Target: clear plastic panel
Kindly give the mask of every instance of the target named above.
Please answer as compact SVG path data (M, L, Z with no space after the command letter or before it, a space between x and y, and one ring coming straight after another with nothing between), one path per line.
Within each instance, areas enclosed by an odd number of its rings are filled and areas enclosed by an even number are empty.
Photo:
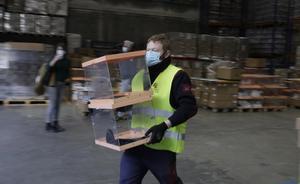
M101 99L106 98L110 98L113 96L113 92L112 85L110 79L110 75L108 67L107 62L102 62L92 65L91 65L85 68L85 75L87 79L87 84L89 89L90 89L88 94L91 100L92 99L96 99L100 98Z
M149 76L148 69L145 64L144 57L139 57L141 58L136 58L124 61L108 63L109 62L101 62L96 64L90 65L85 68L85 75L87 78L89 87L91 90L89 94L91 99L110 99L122 97L122 94L134 91L145 91L149 90L151 85ZM133 90L132 81L141 80L138 82L143 84L139 86L137 90Z
M145 117L145 112L139 111L134 110L134 105L132 106L128 106L117 109L108 109L102 110L104 109L93 110L92 116L92 120L94 133L96 144L102 145L104 144L108 144L116 146L122 146L127 145L145 138L145 133L147 129L146 124L151 122L146 122L151 120Z

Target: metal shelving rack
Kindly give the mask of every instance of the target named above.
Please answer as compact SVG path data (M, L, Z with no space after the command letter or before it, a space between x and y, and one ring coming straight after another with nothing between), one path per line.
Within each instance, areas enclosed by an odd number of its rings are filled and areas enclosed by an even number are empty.
M248 23L247 29L257 29L270 28L272 36L271 37L271 51L268 53L261 52L253 53L250 54L251 57L262 57L270 59L270 67L272 68L281 67L288 68L292 63L291 55L292 55L291 51L292 45L291 46L293 27L293 23L292 19L293 15L292 12L293 10L294 0L288 0L287 9L286 20L282 20L280 16L279 6L280 6L279 0L273 0L274 6L272 11L274 12L272 20L266 20L260 21L254 20L256 21L252 22L248 19L247 21ZM277 43L278 39L276 36L277 32L280 29L284 29L285 35L285 40L284 38L285 43L283 44L284 46L282 53L278 53L277 47L278 41ZM274 60L278 60L278 59L282 61L279 63L274 62Z

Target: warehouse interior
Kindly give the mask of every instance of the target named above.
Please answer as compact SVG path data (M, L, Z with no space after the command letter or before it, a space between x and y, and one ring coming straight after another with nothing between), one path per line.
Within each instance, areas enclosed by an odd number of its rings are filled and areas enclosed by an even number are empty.
M197 102L198 113L188 121L184 152L177 155L177 172L184 184L299 184L300 110L300 0L147 0L84 0L0 0L0 147L0 183L7 184L112 184L119 183L120 161L124 147L120 145L112 147L98 140L99 135L105 133L104 127L110 126L118 131L129 130L131 120L121 117L125 127L118 124L117 115L123 96L115 96L118 92L122 92L121 66L109 61L110 58L126 56L132 52L122 53L122 46L127 39L133 45L132 50L140 60L133 59L137 67L145 67L144 54L148 38L156 34L165 34L170 40L171 63L181 68L190 76L193 93ZM50 132L45 130L45 118L50 102L50 97L47 91L37 92L37 76L41 76L41 68L52 60L55 55L57 44L64 43L70 65L68 69L70 76L64 90L59 116L59 122L66 131ZM107 96L112 96L112 107L94 107L99 103L92 100L97 97L107 101ZM154 184L159 182L149 171L142 183ZM105 60L104 64L96 65L101 60ZM129 102L128 107L138 102ZM119 58L117 62L126 61ZM105 77L105 82L99 80ZM97 69L90 67L97 65Z

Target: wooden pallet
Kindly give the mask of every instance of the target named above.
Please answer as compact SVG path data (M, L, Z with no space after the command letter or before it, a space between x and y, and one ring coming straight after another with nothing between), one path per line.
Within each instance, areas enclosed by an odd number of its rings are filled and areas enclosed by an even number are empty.
M26 100L13 99L11 100L4 100L0 101L0 104L6 106L22 106L39 105L46 105L48 104L48 100L38 100L34 99Z
M238 112L276 112L285 110L288 107L284 106L277 106L279 107L273 106L273 107L271 106L269 107L265 107L249 108L238 108Z
M217 113L218 112L236 112L236 108L214 108L206 106L202 106L203 109L210 110L213 112Z

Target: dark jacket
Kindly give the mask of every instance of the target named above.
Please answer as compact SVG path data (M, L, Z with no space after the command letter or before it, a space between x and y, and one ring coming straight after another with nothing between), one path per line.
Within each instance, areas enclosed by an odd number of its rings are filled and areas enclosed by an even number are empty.
M65 82L70 76L70 62L68 58L67 57L63 57L65 58L59 60L51 67L50 68L50 73L52 77L53 77L54 74L54 77L51 82L51 77L49 83L50 86L53 85L57 84L59 82Z

